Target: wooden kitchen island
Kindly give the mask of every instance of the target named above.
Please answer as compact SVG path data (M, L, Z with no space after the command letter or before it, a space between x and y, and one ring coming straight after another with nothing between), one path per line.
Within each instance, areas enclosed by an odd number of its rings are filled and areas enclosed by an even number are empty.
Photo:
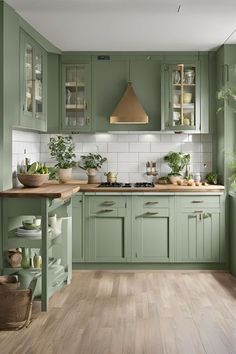
M70 242L72 235L71 221L72 211L72 206L71 199L72 195L79 191L80 187L77 185L70 185L60 184L56 185L48 184L44 184L43 186L35 188L16 188L7 190L0 192L1 204L0 234L2 242L0 247L1 255L1 259L0 268L2 273L7 274L17 273L20 269L10 267L7 260L7 253L8 249L21 247L34 248L40 248L42 257L42 283L41 306L42 311L47 311L48 307L48 299L52 294L66 283L70 282L72 266L71 263L71 256L67 252L67 257L64 257L65 277L64 281L57 281L52 284L49 283L48 269L49 263L49 257L53 252L54 242L48 227L48 217L55 215L67 219L67 226L64 232L66 233L65 242ZM33 217L31 216L41 216L41 236L37 237L24 236L16 237L16 229L22 226L22 221ZM65 252L63 242L61 248L61 253ZM58 255L58 250L61 247L57 245L57 250L56 255Z

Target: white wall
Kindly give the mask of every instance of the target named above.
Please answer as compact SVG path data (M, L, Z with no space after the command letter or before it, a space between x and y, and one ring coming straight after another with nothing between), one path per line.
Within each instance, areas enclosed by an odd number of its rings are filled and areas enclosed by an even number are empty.
M100 178L106 181L106 177L102 174L106 171L119 171L118 180L121 182L134 182L147 180L145 173L145 166L147 161L156 161L159 175L165 175L170 171L167 165L163 160L163 156L170 151L183 152L191 153L191 173L201 172L202 176L206 173L212 171L212 136L208 134L201 135L181 134L113 134L103 133L101 134L83 134L73 135L73 139L75 144L77 161L79 161L81 155L91 152L98 152L103 156L107 157L108 161L103 166L100 172ZM54 163L50 156L48 145L51 134L39 134L28 132L13 131L13 172L18 164L26 157L30 157L31 161L39 160L49 165L53 165ZM86 175L83 170L76 168L73 171L73 178L86 179ZM23 153L26 147L26 154Z

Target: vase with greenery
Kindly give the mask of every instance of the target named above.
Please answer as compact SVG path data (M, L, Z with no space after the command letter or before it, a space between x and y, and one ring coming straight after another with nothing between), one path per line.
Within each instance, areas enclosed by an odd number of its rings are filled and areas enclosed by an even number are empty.
M81 160L78 166L84 170L85 170L88 176L88 183L95 183L96 181L96 177L98 170L99 169L100 169L102 165L107 159L108 158L103 157L99 154L90 153L87 155L83 155L81 156Z
M72 167L76 166L75 157L76 157L75 152L75 147L73 143L72 138L71 136L62 136L58 135L55 137L51 137L48 145L50 150L51 157L55 159L57 162L55 165L55 167L59 168L59 179L63 184L71 178L72 171Z
M182 175L181 173L184 168L185 167L189 164L190 160L190 154L179 152L170 152L165 156L164 157L164 161L168 163L168 165L171 169L171 171L168 175L168 177L171 182L171 183L175 183L177 180L178 179L182 177Z

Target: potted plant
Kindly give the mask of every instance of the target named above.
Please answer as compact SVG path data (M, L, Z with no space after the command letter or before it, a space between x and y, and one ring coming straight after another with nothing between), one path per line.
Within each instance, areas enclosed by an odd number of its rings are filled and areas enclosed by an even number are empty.
M74 160L75 156L76 158L75 151L75 147L73 143L72 138L71 136L62 136L58 135L55 137L51 137L48 145L50 150L51 155L57 162L55 165L55 167L59 168L59 179L63 184L71 178L72 171L72 167L73 167L77 164Z
M181 171L189 164L190 160L190 154L178 152L169 152L168 155L164 156L164 161L166 161L171 169L172 170L171 173L168 174L168 177L171 183L175 183L178 179L182 177Z
M210 184L217 185L218 179L218 175L216 173L212 172L211 172L207 174L205 178L206 178L206 181Z
M96 183L95 178L97 174L97 171L107 159L108 158L103 157L99 154L96 154L90 153L87 155L82 155L81 158L81 162L79 163L79 167L86 171L86 172L88 176L88 183Z

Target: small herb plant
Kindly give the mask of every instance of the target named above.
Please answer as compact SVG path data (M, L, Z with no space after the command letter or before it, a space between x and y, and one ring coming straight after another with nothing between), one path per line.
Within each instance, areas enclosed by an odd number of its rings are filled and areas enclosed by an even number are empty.
M179 153L173 152L169 152L168 155L164 156L164 161L167 162L172 171L167 175L170 176L181 176L181 171L189 164L190 160L190 154L178 152Z
M62 136L58 135L55 137L51 137L50 140L49 144L48 144L52 158L56 159L57 162L55 166L56 167L63 169L67 169L75 166L77 164L74 160L75 156L76 158L75 151L75 147L73 143L72 138L71 136Z
M211 172L207 174L205 178L206 178L207 182L210 184L216 185L218 180L218 175L216 173L212 172Z
M96 154L90 153L87 155L82 155L81 158L81 163L79 163L79 167L85 170L90 169L97 169L101 168L102 164L108 159L104 157L103 158L100 154Z

